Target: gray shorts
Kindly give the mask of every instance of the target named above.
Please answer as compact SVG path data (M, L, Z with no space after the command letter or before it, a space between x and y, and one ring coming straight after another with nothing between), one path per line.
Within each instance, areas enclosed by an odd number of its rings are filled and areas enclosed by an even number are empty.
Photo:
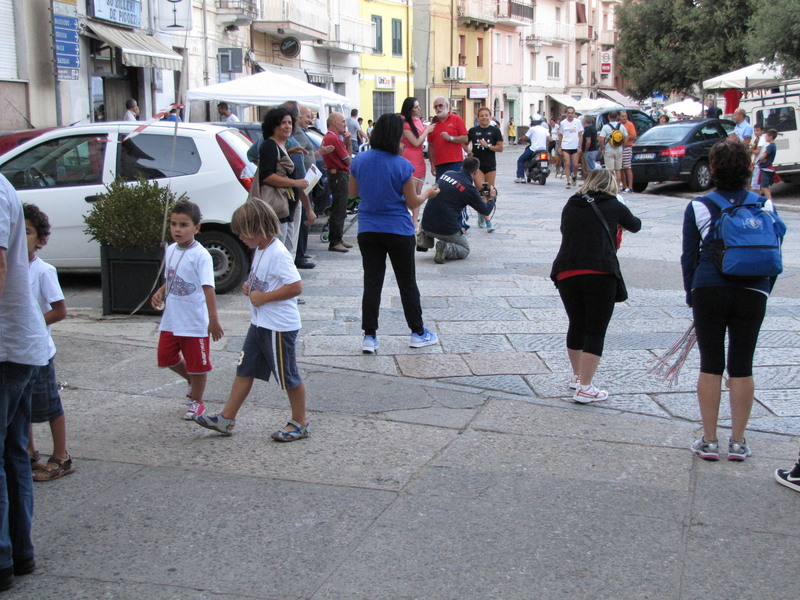
M622 169L622 147L614 147L607 145L604 151L605 168L609 170L614 170L614 171Z
M302 383L296 363L296 343L298 331L278 332L256 326L251 324L247 334L237 366L236 375L240 377L252 377L268 382L272 374L283 390L293 389Z
M622 169L630 169L632 166L632 147L628 146L623 148L622 153Z

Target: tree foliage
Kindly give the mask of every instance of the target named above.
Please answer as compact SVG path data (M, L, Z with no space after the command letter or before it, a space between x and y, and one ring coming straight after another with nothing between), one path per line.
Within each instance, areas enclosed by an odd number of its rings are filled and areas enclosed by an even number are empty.
M755 0L627 0L618 8L616 16L620 39L617 48L617 61L621 75L629 81L626 92L636 98L643 99L654 93L669 93L675 91L688 91L706 79L747 65L749 61L747 41L748 23L754 12Z
M749 52L752 62L762 61L768 63L774 62L782 65L784 77L800 77L800 12L797 0L760 0L760 4L750 22L750 31L747 39Z

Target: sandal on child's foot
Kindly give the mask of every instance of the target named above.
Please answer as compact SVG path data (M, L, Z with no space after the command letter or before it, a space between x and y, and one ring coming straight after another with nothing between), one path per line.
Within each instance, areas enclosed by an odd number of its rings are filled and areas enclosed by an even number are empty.
M271 437L275 440L281 442L289 442L309 437L308 436L308 424L304 426L294 420L290 420L284 428L273 433Z
M34 471L32 475L34 481L51 481L72 473L76 470L76 468L69 454L66 459L59 459L52 455L48 460L45 468Z
M32 471L43 470L46 468L46 463L42 459L42 457L39 451L35 451L33 456L30 457L31 463L31 467Z
M235 425L235 420L226 418L220 413L215 414L203 413L203 414L194 416L193 420L199 425L205 428L213 430L227 436L231 436Z

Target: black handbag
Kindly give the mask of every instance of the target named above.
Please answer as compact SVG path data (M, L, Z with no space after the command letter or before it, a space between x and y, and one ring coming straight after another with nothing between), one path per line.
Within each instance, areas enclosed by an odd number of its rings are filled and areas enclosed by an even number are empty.
M606 231L613 250L616 262L616 273L614 273L617 279L615 302L623 302L628 299L628 293L622 276L618 258L616 253L617 249L615 239L611 232L607 222L597 207L594 198L584 194L583 198L590 204L598 218L603 225Z

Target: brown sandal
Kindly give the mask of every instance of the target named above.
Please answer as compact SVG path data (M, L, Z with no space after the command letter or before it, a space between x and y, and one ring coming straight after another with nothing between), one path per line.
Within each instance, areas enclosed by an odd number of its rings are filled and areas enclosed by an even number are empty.
M31 458L30 456L31 463L31 467L32 471L42 470L46 468L46 463L42 461L42 457L38 449Z
M33 481L51 481L72 473L77 470L70 456L65 459L59 459L53 456L49 457L46 467L33 472Z

